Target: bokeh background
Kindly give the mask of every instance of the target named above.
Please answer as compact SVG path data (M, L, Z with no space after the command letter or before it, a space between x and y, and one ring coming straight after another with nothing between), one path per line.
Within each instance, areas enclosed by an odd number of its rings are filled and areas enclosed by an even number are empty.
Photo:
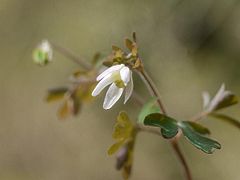
M115 44L123 47L123 39L134 31L137 33L141 56L147 69L157 84L169 112L172 116L183 120L189 118L202 108L201 92L208 89L213 95L224 81L227 87L240 96L240 70L240 5L238 0L141 0L124 0L120 1L112 0L40 0L0 0L0 86L0 180L7 180L79 180L121 180L121 173L115 170L115 158L107 156L106 150L113 142L111 135L114 123L119 110L127 110L133 119L139 110L131 101L125 106L118 104L110 111L104 111L102 107L103 95L97 98L95 102L85 105L80 115L65 121L59 121L56 115L58 104L47 104L44 99L48 88L64 85L68 83L68 76L79 67L58 53L54 53L54 62L43 68L36 66L31 59L33 49L38 42L45 38L49 39L73 51L86 59L90 59L97 50L105 54L111 53L111 45ZM181 146L191 168L195 180L208 180L212 179L225 180L239 180L240 152L239 130L214 119L207 119L202 122L212 130L212 136L222 144L222 149L217 151L212 155L207 155L196 149L182 138ZM132 180L183 180L182 170L167 141L150 134L142 133L137 140ZM139 80L135 77L135 90L147 99L147 91ZM225 112L239 119L240 111L238 105Z

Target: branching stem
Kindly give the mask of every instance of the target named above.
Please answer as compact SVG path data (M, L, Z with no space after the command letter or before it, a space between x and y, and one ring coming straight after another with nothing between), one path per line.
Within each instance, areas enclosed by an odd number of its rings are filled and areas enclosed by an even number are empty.
M140 71L138 71L138 73L143 80L149 91L151 95L156 97L157 98L157 102L159 106L159 107L164 115L167 115L166 109L161 100L160 95L156 87L156 86L150 77L144 69ZM174 138L170 140L171 144L183 167L186 175L186 179L188 180L192 180L192 178L190 170L182 152L178 144L178 138ZM144 131L149 131L147 132L157 133L154 128L149 129L145 127L139 127Z

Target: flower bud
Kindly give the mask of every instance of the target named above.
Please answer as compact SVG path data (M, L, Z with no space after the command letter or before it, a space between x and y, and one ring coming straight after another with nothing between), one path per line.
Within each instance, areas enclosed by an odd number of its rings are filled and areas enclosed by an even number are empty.
M35 63L41 66L43 66L47 64L51 61L52 61L52 55L53 51L51 46L49 42L47 40L43 40L37 47L33 52L33 59Z

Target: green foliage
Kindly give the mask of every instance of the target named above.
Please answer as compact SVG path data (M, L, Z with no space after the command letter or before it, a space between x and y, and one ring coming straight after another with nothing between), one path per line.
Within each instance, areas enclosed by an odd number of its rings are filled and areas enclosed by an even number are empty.
M186 122L183 121L178 123L181 128L184 135L195 147L201 150L206 153L210 154L214 152L215 149L220 149L221 147L221 145L216 141L208 138L201 135L193 129L191 125L187 122Z
M184 121L184 123L191 127L194 131L200 134L205 135L211 134L210 133L209 129L203 126L202 125L192 121Z
M164 138L171 138L175 136L178 132L178 128L177 121L171 118L166 116L159 113L152 113L154 114L149 114L149 115L145 117L144 124L147 125L156 127L160 127L161 128L161 132Z
M130 138L131 138L134 127L130 120L129 119L126 113L127 112L120 112L117 118L117 121L114 128L114 132L113 132L112 136L117 142L118 143L114 144L109 148L108 153L110 155L117 151L121 146L119 146L123 144Z
M150 126L158 127L161 128L161 132L163 137L166 138L173 138L178 132L179 128L181 129L185 137L196 147L204 152L209 154L214 152L213 151L216 149L220 149L221 145L216 141L203 136L203 135L208 134L211 132L206 128L201 125L194 122L186 121L178 121L172 118L159 113L152 113L145 117L144 124Z

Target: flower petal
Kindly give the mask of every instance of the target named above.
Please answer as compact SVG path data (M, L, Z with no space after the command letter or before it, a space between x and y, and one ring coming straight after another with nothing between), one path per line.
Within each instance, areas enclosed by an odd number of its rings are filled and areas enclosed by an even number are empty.
M130 78L131 72L129 68L125 66L126 67L123 67L120 71L121 78L125 85L127 85L127 84L130 80Z
M210 102L211 98L209 93L205 91L202 93L203 103L203 107L205 110L208 106Z
M211 101L208 108L209 108L209 112L210 111L214 110L215 106L217 105L219 100L221 100L225 93L226 93L225 88L225 84L223 83L218 91L214 97Z
M111 74L108 75L101 80L97 85L93 91L92 94L92 96L96 96L107 86L113 82L113 79L111 78Z
M105 109L109 109L118 101L121 96L123 92L123 88L118 88L115 84L114 82L109 88L107 92L104 100L103 107Z
M98 81L102 79L109 74L115 71L117 71L121 69L123 66L124 68L124 64L119 64L121 65L115 65L109 68L104 71L98 76L96 80Z
M132 72L130 72L131 76L130 74L130 81L127 85L125 90L125 94L124 105L126 103L132 94L134 85L133 86Z

